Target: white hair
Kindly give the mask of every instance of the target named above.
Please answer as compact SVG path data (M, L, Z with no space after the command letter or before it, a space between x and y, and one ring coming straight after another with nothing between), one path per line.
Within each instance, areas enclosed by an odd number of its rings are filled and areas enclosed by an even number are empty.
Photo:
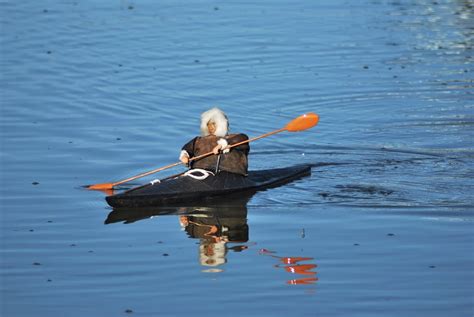
M214 134L219 137L224 137L228 134L229 126L228 118L223 111L216 107L215 107L201 114L201 125L200 127L202 136L206 136L210 134L207 125L209 121L214 122L216 126L216 130Z

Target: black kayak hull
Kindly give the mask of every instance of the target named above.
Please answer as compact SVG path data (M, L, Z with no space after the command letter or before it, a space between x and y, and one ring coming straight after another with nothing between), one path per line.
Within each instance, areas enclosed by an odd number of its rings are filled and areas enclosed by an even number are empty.
M199 180L186 176L181 176L174 178L165 180L161 183L149 184L138 187L127 191L123 193L106 197L107 203L114 208L133 207L161 206L174 205L184 205L204 201L238 193L250 192L254 192L282 185L292 181L311 174L311 166L307 165L300 165L291 167L267 170L254 171L250 171L247 177L231 173L221 172L215 176L210 176L203 180Z

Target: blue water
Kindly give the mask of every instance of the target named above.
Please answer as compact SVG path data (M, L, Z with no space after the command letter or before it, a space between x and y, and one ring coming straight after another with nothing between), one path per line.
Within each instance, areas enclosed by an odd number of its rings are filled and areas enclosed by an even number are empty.
M1 217L0 312L2 316L171 316L223 314L230 316L471 316L474 311L474 234L474 167L473 2L469 0L419 1L188 1L47 1L1 1L0 86L0 199ZM302 163L313 164L312 175L281 187L255 194L244 203L226 210L187 209L124 215L113 213L101 192L86 191L82 185L116 181L177 161L181 145L199 133L199 113L217 105L229 115L232 131L255 136L280 128L297 116L310 111L321 115L318 126L302 133L283 133L251 143L250 169L282 167ZM219 234L202 237L189 231L218 225ZM183 171L179 167L126 185L130 186ZM214 251L215 257L206 255L204 250Z

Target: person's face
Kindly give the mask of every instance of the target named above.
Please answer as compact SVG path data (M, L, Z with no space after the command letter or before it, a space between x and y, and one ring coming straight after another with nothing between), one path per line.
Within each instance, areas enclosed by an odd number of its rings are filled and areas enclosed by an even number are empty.
M207 124L207 126L208 130L211 135L215 135L214 134L216 131L216 126L215 122L209 121Z

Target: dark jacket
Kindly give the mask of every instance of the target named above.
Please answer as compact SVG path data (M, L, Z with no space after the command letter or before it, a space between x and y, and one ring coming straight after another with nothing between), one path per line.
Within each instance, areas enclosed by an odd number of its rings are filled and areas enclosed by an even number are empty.
M248 171L248 161L247 157L250 150L249 144L245 143L236 147L231 148L228 153L222 153L218 155L211 155L201 159L191 162L191 168L200 168L215 172L218 158L220 155L219 167L219 171L225 171L243 175L247 175ZM182 149L186 151L191 158L210 152L212 152L213 148L217 145L217 141L223 138L212 135L209 135L204 137L196 137L184 145ZM232 134L225 137L224 138L230 146L231 145L248 139L248 136L244 134Z

